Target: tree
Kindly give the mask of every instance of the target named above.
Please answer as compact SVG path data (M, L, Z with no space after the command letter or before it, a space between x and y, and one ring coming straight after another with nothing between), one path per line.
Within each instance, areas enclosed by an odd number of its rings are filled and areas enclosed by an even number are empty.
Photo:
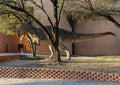
M18 24L17 20L18 21L14 16L10 16L8 17L7 15L3 15L1 16L0 17L0 32L4 33L8 35L14 35L16 32L16 25ZM4 29L3 30L3 28L4 28Z
M17 18L18 18L21 23L24 22L31 23L32 25L31 21L38 25L45 34L48 40L48 41L52 48L54 55L52 58L54 59L54 61L58 62L58 61L60 62L61 61L60 54L58 47L59 43L59 34L58 32L59 26L61 15L62 9L64 4L64 0L61 1L61 0L50 0L53 6L54 16L54 18L55 22L52 22L51 18L49 16L46 11L44 7L43 0L40 0L40 3L37 3L33 0L1 0L0 3L1 7L0 9L2 9L1 13L4 14L11 14L15 16ZM29 2L33 5L39 8L39 10L42 10L44 14L45 14L47 18L50 23L52 32L52 34L51 34L46 30L44 25L41 21L36 18L35 17L35 16L28 12L28 10L26 8L25 3L26 3ZM60 7L59 3L63 3L61 5ZM27 15L27 18L30 18L28 19L26 19L26 18ZM8 9L5 9L6 8Z
M79 19L84 20L89 18L93 18L95 19L101 17L105 18L110 21L114 23L118 28L120 28L120 24L119 21L114 17L117 16L119 17L120 11L120 4L119 6L120 1L118 0L77 0L73 2L74 1L68 0L67 0L68 4L67 2L66 5L65 12L68 14L70 14L75 22L76 23ZM75 6L71 9L69 9L69 5L70 6L73 5Z
M6 34L11 34L15 35L17 31L18 26L20 22L22 23L23 22L32 23L32 19L31 21L30 17L26 17L26 15L25 14L20 12L21 13L14 11L16 10L11 10L11 9L5 6L2 6L1 4L1 8L0 15L1 13L0 18L0 32L2 32ZM27 38L29 39L25 41L30 43L28 44L31 46L32 50L33 57L37 56L36 55L36 45L39 45L35 43L34 44L30 37ZM33 14L33 8L25 4L26 9L29 13Z
M27 36L28 40L26 41L30 44L29 45L32 49L32 53L33 57L36 57L36 46L39 45L40 45L40 41L36 40L36 36L34 37L32 37L34 36L28 33ZM33 38L34 38L34 39L33 40ZM36 42L37 41L39 42Z

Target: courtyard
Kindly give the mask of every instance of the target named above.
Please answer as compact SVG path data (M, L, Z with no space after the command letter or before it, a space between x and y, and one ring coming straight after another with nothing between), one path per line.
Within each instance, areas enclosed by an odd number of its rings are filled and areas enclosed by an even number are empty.
M20 59L20 57L6 62L1 62L0 65L1 66L19 67L23 67L36 68L41 68L56 69L74 70L88 71L97 72L112 73L119 73L120 75L120 56L96 56L94 57L90 56L92 57L84 56L72 56L71 60L66 60L66 57L64 56L62 56L62 62L59 64L55 64L52 62L44 60L44 59L48 57L48 55L37 55L41 58L39 59L32 60L28 59ZM30 55L28 54L28 56L32 56Z

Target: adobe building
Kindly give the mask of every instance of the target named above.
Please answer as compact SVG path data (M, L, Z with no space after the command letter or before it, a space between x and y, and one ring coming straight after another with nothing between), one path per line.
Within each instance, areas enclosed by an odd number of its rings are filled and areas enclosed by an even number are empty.
M120 53L120 29L117 28L113 23L106 20L100 19L102 20L92 20L90 19L83 22L84 21L79 21L75 26L74 31L77 33L94 33L111 32L113 33L117 36L107 35L109 36L100 37L95 39L87 40L89 41L84 41L79 43L75 43L74 50L75 48L75 52L74 55L86 55L90 56L101 55L119 55ZM0 33L0 52L18 52L17 46L19 42L19 38L18 40L16 36L9 36ZM40 46L37 46L37 54L50 54L50 51L49 51L47 42L43 41L40 41ZM34 10L34 15L38 18L42 17L42 21L45 25L49 25L49 21L48 23L47 19L39 9L35 7ZM72 31L72 30L69 24L64 16L62 16L60 24L60 28L64 28L65 30ZM44 5L47 11L47 12L50 16L53 19L53 15L52 6L47 0L43 0L45 5ZM24 52L29 52L31 50L28 46L27 43L23 42L24 46ZM67 45L67 46L71 53L72 55L72 44ZM35 0L38 1L39 3L39 0Z

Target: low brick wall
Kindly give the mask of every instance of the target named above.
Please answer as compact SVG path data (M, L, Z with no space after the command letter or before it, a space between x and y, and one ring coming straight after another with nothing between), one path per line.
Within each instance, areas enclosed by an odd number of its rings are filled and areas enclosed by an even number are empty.
M5 67L1 66L0 69L0 78L32 78L47 79L70 79L85 80L94 80L107 81L120 82L120 74L105 73L91 72L74 71L72 70L64 70L52 69L48 69L34 68L30 68L24 67L26 68L18 67Z
M0 56L0 63L3 62L4 62L18 58L20 57L16 55L7 55L5 56Z

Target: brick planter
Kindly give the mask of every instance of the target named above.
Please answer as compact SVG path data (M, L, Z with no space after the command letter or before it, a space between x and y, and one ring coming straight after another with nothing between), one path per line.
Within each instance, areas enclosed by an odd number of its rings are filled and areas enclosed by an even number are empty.
M0 78L32 78L47 79L69 79L73 80L71 79L84 80L94 80L107 81L120 82L120 74L105 73L95 72L86 72L80 71L66 70L50 69L33 68L29 68L25 67L27 68L17 67L2 67L1 65L0 70Z

